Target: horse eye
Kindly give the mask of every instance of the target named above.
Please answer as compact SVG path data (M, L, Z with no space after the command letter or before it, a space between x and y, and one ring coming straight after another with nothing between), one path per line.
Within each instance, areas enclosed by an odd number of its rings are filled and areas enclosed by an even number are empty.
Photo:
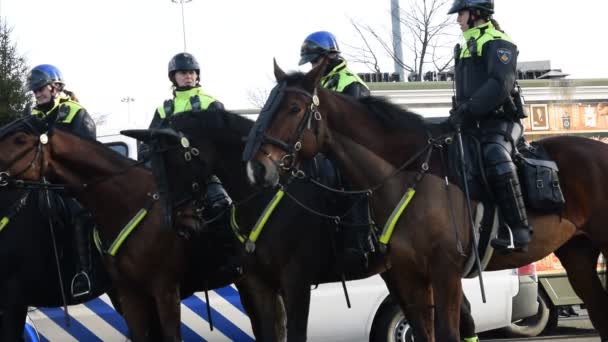
M290 114L296 114L300 112L300 107L296 104L292 104L289 111Z
M27 140L25 136L20 134L16 136L15 135L14 142L15 144L22 145L26 144Z

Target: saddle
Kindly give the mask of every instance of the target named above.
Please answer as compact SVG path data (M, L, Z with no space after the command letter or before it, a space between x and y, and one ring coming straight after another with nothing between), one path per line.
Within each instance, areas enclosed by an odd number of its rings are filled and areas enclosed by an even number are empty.
M560 185L557 164L551 160L541 144L536 142L528 143L521 138L512 156L518 171L527 209L532 212L546 214L559 213L565 202ZM463 137L464 157L466 166L465 175L469 189L471 200L487 203L493 203L493 197L490 186L485 175L484 167L479 137L466 131ZM458 185L462 190L463 186L462 168L457 143L452 143L448 149L448 176L451 182Z
M464 189L463 179L466 179L469 190L470 199L480 203L478 207L474 208L476 217L475 224L475 230L478 235L478 249L483 269L493 254L489 244L499 227L504 225L493 196L490 185L486 177L479 137L470 131L462 135L465 165L465 176L462 175L462 166L457 143L453 143L447 148L448 160L448 177L452 183ZM529 144L522 138L518 142L512 157L517 168L527 210L531 212L542 214L553 214L560 213L565 202L559 182L557 163L551 160L540 144L534 142ZM472 277L477 275L477 270L473 268L473 261L471 257L466 268L465 277Z

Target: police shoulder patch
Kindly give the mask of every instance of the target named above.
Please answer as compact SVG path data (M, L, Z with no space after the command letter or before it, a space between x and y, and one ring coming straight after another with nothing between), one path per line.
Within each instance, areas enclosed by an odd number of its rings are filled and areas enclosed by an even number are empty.
M506 48L499 48L497 51L498 59L504 64L508 64L512 60L512 56L513 54L511 50Z

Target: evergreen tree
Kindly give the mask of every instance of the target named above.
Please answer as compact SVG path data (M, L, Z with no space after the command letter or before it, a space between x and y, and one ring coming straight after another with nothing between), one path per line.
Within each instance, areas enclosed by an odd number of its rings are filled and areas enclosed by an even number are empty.
M5 20L0 17L0 125L3 125L23 115L32 106L32 98L27 93L26 84L26 80L29 67L25 58L18 53L16 44L11 40L12 27L9 27Z

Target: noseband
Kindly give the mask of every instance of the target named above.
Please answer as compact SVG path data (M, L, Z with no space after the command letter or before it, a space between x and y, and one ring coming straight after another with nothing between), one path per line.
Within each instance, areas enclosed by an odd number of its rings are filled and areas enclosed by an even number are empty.
M304 95L309 98L311 102L298 125L295 134L296 138L294 143L292 144L264 133L263 142L277 147L286 152L288 152L281 159L278 166L285 171L291 171L294 167L294 163L297 159L297 156L302 147L302 142L305 129L311 129L313 124L312 119L319 122L322 118L318 108L320 102L317 93L317 88L315 88L312 94L305 90L294 87L287 87L283 90L286 92L294 92ZM314 136L318 141L318 125L315 124ZM263 149L260 150L265 153L268 158L270 158L270 154Z

